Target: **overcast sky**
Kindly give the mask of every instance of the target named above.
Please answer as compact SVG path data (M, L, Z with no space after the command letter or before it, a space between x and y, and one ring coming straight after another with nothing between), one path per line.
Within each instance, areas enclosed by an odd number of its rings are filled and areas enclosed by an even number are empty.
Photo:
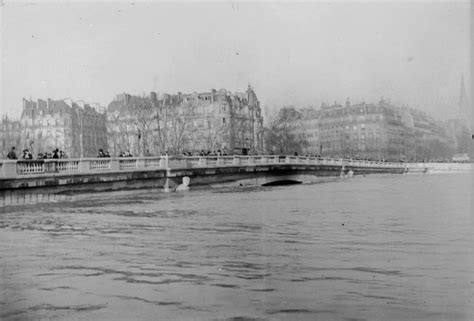
M458 106L461 73L470 86L469 22L469 1L431 2L308 2L299 4L263 2L257 4L233 1L202 3L113 2L91 3L16 3L9 1L2 8L2 73L0 113L20 117L23 97L83 100L107 105L116 94L124 92L139 94L153 90L159 93L189 92L223 88L233 91L244 91L250 82L263 105L272 108L290 104L297 106L320 106L321 102L345 101L348 96L352 102L376 102L383 96L399 104L406 104L426 111L438 118L448 118Z

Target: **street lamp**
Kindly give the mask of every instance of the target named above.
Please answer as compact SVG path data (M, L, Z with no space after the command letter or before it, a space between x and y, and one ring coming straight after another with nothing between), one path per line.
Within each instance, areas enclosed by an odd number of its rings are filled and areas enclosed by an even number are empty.
M76 113L79 119L80 127L79 139L80 141L80 158L82 158L84 157L83 152L83 118L81 112L81 111L78 107L76 110Z
M137 133L138 141L138 152L139 156L142 156L141 151L141 131L142 130L138 129L138 135Z

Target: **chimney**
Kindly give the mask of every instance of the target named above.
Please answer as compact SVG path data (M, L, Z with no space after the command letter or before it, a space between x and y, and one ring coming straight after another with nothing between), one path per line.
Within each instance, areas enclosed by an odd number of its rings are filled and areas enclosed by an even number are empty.
M156 92L151 91L150 94L150 99L152 103L156 103L157 99L157 95Z

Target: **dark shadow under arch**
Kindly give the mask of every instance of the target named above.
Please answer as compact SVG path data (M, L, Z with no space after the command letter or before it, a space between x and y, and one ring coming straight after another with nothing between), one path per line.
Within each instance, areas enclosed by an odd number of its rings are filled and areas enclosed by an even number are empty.
M288 180L279 180L264 184L261 186L273 186L290 185L300 184L303 182L294 180L290 180L286 179Z

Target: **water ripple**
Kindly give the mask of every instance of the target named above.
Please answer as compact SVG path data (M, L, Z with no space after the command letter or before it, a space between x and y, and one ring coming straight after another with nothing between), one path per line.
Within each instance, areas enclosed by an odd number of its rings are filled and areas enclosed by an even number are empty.
M321 319L353 321L376 320L449 320L455 321L474 320L474 281L472 277L474 235L472 231L472 179L461 176L426 176L353 179L349 181L225 192L195 191L185 194L159 194L156 190L95 194L85 199L31 206L9 207L0 214L0 256L3 276L0 280L0 319L8 321L45 319L124 320L146 319L246 321L251 320L308 320Z

